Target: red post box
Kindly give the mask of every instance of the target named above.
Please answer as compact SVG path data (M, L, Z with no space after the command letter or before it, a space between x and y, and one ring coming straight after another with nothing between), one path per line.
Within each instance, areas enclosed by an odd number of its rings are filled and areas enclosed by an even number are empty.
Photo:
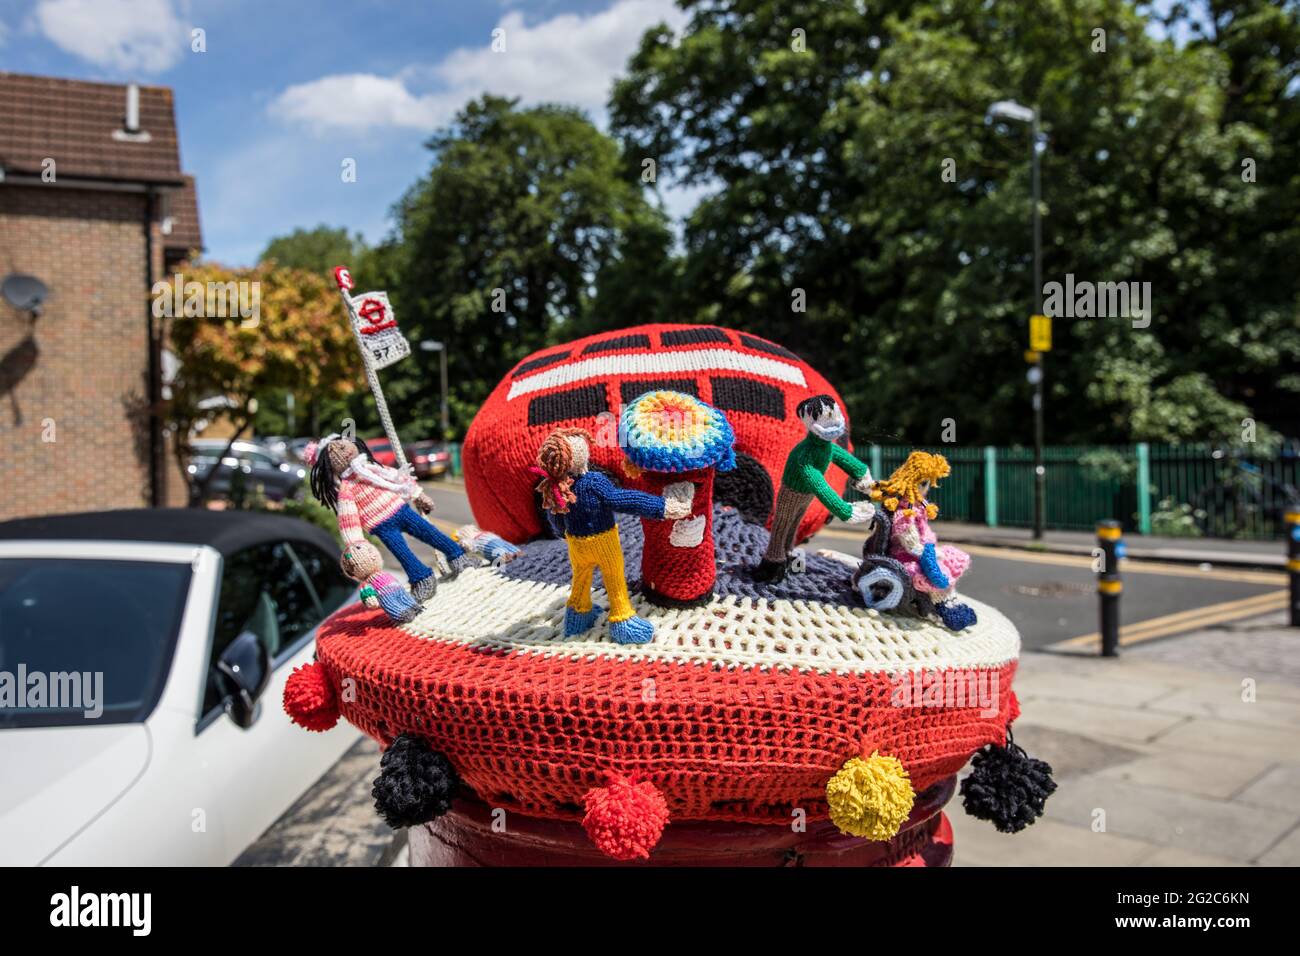
M641 573L642 595L650 602L663 606L683 607L704 603L712 598L717 569L712 530L714 478L716 471L735 468L734 434L723 413L690 395L669 391L653 391L640 396L625 408L620 423L620 443L631 467L632 483L654 494L676 494L691 486L691 516L671 521L643 520L644 538Z

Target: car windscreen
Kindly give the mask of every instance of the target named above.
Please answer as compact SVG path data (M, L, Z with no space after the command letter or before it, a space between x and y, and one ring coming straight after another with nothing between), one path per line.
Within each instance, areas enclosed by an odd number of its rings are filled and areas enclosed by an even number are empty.
M0 558L0 727L82 726L143 721L155 706L168 672L191 578L191 567L185 563L51 558Z

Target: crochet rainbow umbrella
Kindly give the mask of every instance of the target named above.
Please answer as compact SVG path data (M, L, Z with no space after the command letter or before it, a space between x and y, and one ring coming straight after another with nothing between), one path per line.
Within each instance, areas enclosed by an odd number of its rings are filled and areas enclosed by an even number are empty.
M644 470L663 473L679 473L715 467L722 472L735 468L734 435L731 425L720 411L688 394L662 390L644 393L626 406L622 415L620 429L625 454L633 464Z

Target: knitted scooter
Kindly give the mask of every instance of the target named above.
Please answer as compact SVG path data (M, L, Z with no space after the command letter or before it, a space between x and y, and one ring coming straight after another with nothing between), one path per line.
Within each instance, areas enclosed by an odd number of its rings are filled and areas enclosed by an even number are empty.
M552 531L567 542L573 580L564 618L564 635L571 638L592 628L601 610L592 603L591 594L594 572L598 567L609 601L610 637L619 644L645 644L653 638L654 625L634 613L626 583L622 547L615 521L615 513L633 514L643 518L677 520L690 516L691 504L678 488L668 487L663 497L618 487L603 473L589 469L591 434L582 428L564 428L555 431L542 443L534 472L542 478L537 487Z
M869 500L848 504L838 495L825 478L826 469L833 463L844 471L854 480L856 490L867 493L872 485L872 478L866 465L835 442L843 435L846 426L844 414L830 395L818 395L801 401L795 411L809 434L791 450L786 462L773 516L768 549L761 562L753 572L754 579L764 582L780 582L786 575L795 538L804 515L815 497L836 517L850 524L868 522L876 511Z
M902 565L917 593L929 598L945 626L954 631L976 624L975 610L957 600L956 583L970 565L970 555L952 546L940 546L928 523L939 514L937 506L928 502L926 496L938 480L948 476L951 470L945 457L915 450L887 480L876 482L870 493L893 517L888 554Z
M432 511L433 503L421 490L417 481L407 472L378 465L360 439L349 439L333 434L307 447L303 457L311 468L311 489L318 499L337 514L339 528L348 549L366 542L365 533L376 536L400 562L408 578L412 595L422 603L434 595L437 583L432 570L411 551L403 536L410 535L432 546L448 558L451 578L476 562L462 547L421 516Z

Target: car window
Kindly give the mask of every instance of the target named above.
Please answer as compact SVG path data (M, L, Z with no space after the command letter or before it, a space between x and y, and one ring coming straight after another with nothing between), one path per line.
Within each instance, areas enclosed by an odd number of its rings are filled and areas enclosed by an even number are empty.
M239 457L243 460L252 464L261 466L274 468L278 467L278 463L268 455L257 452L248 451L240 453Z
M73 726L144 721L152 710L165 684L190 584L191 570L189 564L117 560L0 558L0 727Z
M357 585L343 574L339 566L337 557L314 545L303 542L293 542L292 547L314 589L324 614L329 615L351 597Z
M225 558L203 707L204 714L221 704L225 691L214 667L221 654L239 634L247 630L255 633L273 660L288 651L323 619L324 613L296 555L286 542L273 542L246 549Z

